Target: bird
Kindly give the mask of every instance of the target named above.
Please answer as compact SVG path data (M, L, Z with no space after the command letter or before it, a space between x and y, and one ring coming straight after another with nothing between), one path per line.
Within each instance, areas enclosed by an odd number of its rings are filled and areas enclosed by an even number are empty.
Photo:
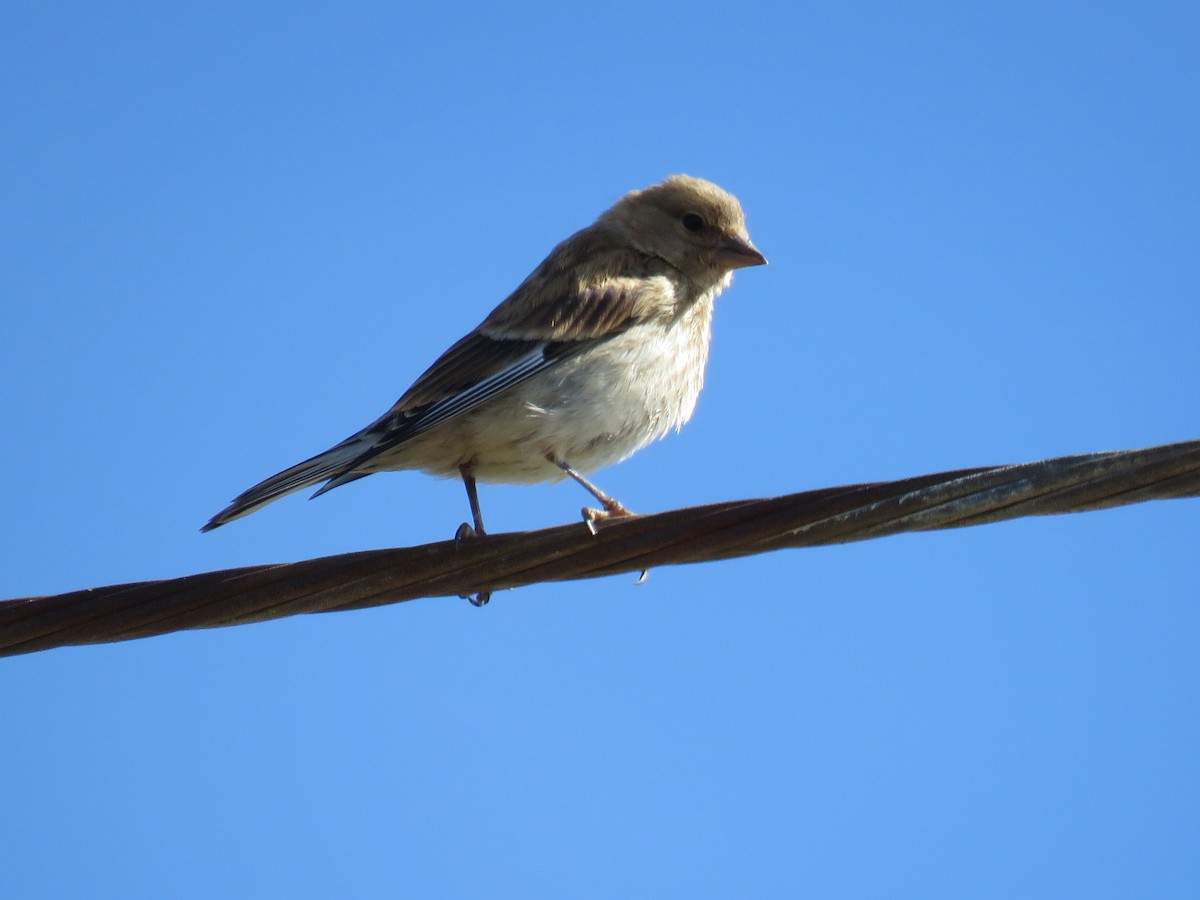
M701 178L677 174L647 188L628 192L591 224L559 243L534 271L475 328L444 352L380 418L336 445L245 490L200 529L207 533L291 493L323 482L312 497L379 471L416 469L441 477L460 477L466 489L474 525L462 523L456 537L486 534L476 482L531 484L571 477L590 492L602 508L583 508L584 521L593 532L601 519L632 515L630 510L591 482L585 475L622 460L690 420L703 383L711 336L714 300L730 283L735 270L768 262L750 240L741 204L732 194Z

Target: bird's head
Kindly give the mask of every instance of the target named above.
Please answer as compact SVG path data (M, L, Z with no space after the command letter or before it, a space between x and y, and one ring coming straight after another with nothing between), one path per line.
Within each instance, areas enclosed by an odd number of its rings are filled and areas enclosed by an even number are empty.
M746 229L744 213L737 199L713 183L687 175L675 175L651 187L629 193L602 216L601 220L637 249L664 260L688 277L705 280L722 278L734 269L767 264L767 260L753 245Z

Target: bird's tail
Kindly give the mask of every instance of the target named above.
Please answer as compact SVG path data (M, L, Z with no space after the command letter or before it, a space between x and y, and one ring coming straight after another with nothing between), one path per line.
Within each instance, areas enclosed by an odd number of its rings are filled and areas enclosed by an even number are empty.
M249 514L283 496L323 481L330 481L318 494L332 487L352 481L367 474L353 472L353 465L370 445L361 432L320 454L276 474L243 492L201 528L201 532L207 532L238 518Z

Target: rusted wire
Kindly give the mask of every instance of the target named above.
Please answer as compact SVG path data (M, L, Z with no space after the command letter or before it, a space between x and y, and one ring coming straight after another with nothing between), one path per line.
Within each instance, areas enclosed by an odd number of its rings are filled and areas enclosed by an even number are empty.
M765 499L734 501L604 522L594 536L582 522L532 532L504 534L404 548L360 552L296 562L203 573L174 579L103 587L57 595L0 601L0 655L14 655L62 646L124 640L188 629L250 623L296 614L364 608L423 597L467 595L543 582L595 577L671 565L717 560L783 549L850 542L906 532L970 526L1026 516L1085 511L1151 500L1200 496L1200 440L1144 449L1061 457L1028 464L960 470L893 481L830 488Z

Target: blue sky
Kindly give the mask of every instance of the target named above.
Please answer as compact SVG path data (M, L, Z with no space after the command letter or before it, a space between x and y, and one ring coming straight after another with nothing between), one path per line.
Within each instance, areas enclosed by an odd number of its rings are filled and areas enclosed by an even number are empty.
M387 408L432 359L501 300L553 245L628 191L681 171L709 178L738 194L769 267L741 272L718 306L708 383L689 427L596 479L633 508L647 511L942 470L1197 438L1200 278L1200 12L1194 4L645 4L468 6L68 3L9 8L0 35L0 291L5 299L3 596L21 596L448 538L467 512L460 485L410 472L371 477L309 502L295 496L206 536L197 528L239 490L357 430ZM1200 581L1195 564L1200 505L1189 500L656 571L640 587L623 577L502 592L482 611L450 599L26 656L0 662L1 768L8 773L0 845L5 886L17 897L498 896L1185 897L1200 891ZM482 488L490 528L519 531L572 521L586 496L570 485Z

